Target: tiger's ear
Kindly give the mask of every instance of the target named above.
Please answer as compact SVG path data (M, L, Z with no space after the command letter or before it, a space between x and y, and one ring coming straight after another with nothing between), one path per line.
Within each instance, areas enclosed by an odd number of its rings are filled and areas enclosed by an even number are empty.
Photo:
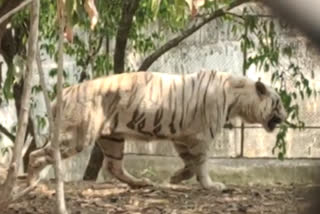
M255 85L257 93L259 96L263 96L268 94L268 91L266 87L262 82L258 81L255 83Z

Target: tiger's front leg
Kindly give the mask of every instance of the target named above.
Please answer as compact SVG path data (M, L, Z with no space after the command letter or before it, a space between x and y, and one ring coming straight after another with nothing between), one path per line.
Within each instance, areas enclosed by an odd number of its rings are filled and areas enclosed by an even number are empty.
M98 143L103 152L104 156L105 156L104 161L104 165L109 172L116 178L122 182L123 182L134 188L144 187L147 186L152 186L151 182L147 179L139 179L135 177L125 170L123 161L124 155L124 143L125 143L124 139L116 138L115 138L111 136L102 136L98 141Z
M195 173L198 181L203 188L208 189L214 189L220 191L221 191L227 188L226 187L223 183L219 182L213 182L209 174L208 167L208 153L209 149L207 144L204 142L199 142L189 147L189 151L191 155L192 159L190 160L192 167L193 172Z

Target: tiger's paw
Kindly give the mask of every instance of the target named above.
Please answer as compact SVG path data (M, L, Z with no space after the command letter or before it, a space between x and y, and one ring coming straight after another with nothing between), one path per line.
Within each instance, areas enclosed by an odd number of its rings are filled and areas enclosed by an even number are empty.
M152 182L148 179L147 178L143 178L131 183L128 183L129 186L134 189L138 188L149 187L153 186Z
M197 176L197 179L201 185L204 189L208 189L209 191L209 189L217 191L221 191L220 192L226 189L227 189L226 185L220 182L213 182L209 176L205 176L201 177Z
M194 173L191 171L185 168L184 169L178 170L174 175L170 177L170 184L178 184L185 180L187 180L193 177Z
M181 183L183 179L179 178L181 177L176 176L172 176L170 179L169 183L172 184L177 184Z
M227 189L227 186L224 184L220 182L211 182L210 184L206 185L202 185L202 186L204 189L213 190L221 192Z
M170 184L179 184L183 181L187 179L186 178L180 174L176 175L172 175L174 176L170 177L170 182L169 180Z

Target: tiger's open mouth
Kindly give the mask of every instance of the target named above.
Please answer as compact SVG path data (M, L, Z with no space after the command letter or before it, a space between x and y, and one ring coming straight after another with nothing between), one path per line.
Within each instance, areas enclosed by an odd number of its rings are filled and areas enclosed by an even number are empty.
M273 131L276 127L276 126L282 122L281 118L275 115L268 121L267 126L267 127L269 131Z

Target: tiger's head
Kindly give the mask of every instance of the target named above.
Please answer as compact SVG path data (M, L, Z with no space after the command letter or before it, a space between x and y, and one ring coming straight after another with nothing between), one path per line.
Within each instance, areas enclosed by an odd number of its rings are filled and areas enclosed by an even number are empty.
M287 114L280 97L278 93L271 87L267 86L263 83L259 81L256 82L246 78L237 78L232 80L231 87L231 91L233 91L233 102L234 108L233 112L227 112L235 116L239 116L245 121L249 123L258 123L263 125L264 129L268 132L272 132L276 127L279 124L286 120Z

